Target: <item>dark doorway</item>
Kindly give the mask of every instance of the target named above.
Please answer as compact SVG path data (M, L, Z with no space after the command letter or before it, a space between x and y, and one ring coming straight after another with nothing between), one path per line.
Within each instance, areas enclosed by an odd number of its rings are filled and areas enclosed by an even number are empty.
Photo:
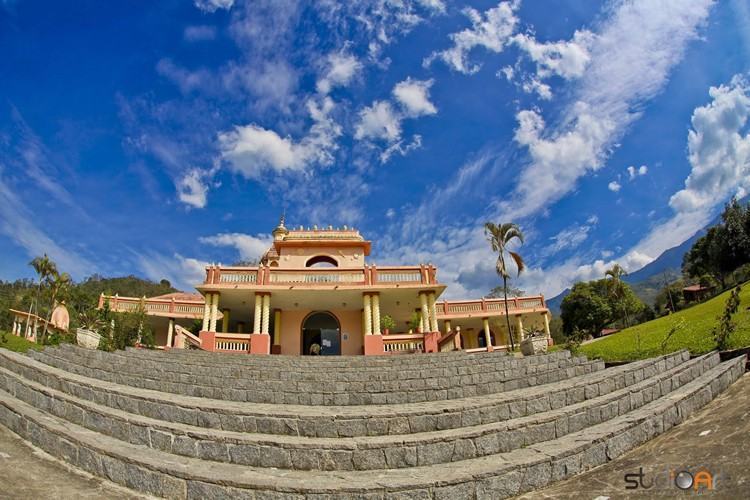
M340 334L340 328L339 323L335 316L327 312L317 312L311 314L303 321L302 328L302 355L309 355L317 351L321 355L341 355Z

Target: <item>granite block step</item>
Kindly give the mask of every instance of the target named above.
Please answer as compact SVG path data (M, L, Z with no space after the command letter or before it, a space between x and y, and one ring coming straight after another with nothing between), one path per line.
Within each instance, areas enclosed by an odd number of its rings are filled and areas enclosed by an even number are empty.
M98 404L42 386L0 367L0 388L19 399L74 423L118 439L181 455L210 460L246 465L303 470L358 470L408 467L463 460L510 450L563 436L628 412L670 392L698 377L719 363L718 353L713 353L685 362L627 387L581 402L523 417L517 417L504 421L437 431L416 432L406 435L341 438L316 438L222 431L151 419Z
M0 366L42 385L89 401L160 420L229 431L316 437L346 437L405 434L448 429L484 424L530 415L587 400L639 382L687 361L690 353L683 351L553 383L494 395L433 402L397 405L343 406L322 406L251 404L191 397L125 386L65 372L20 354L0 349Z
M166 498L354 498L427 498L436 499L475 498L479 499L504 498L535 489L606 462L682 421L726 388L744 372L745 358L741 357L722 363L668 394L625 414L562 437L507 452L449 463L376 471L297 471L231 464L183 457L114 439L48 414L4 392L0 392L0 422L47 452L84 470L136 490Z

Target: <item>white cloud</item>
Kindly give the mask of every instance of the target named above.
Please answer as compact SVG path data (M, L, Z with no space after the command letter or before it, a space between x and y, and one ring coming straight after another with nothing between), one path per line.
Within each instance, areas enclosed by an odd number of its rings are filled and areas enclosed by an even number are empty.
M213 78L210 72L205 69L189 70L175 64L171 59L165 58L158 61L156 68L158 74L168 79L178 86L182 94L188 94L197 90L205 90L214 85Z
M631 2L619 2L609 18L602 24L589 48L590 58L587 69L579 80L572 101L561 111L562 120L553 127L547 127L541 115L537 111L526 110L518 113L517 143L527 148L531 161L521 172L513 197L500 205L501 219L517 220L531 215L560 199L574 188L578 179L590 171L598 170L629 126L639 118L640 105L658 93L668 80L669 71L682 57L687 42L696 37L698 28L707 17L712 1L672 0L661 2L636 0Z
M396 212L393 208L389 208L386 212L385 215L388 219L392 219L396 216Z
M621 188L621 186L619 182L615 181L611 181L608 185L608 189L613 192L619 192Z
M412 151L418 149L422 146L422 136L416 133L412 138L411 142L405 145L402 143L405 141L399 141L389 146L381 153L380 158L381 163L387 163L390 158L395 154L399 154L401 156L405 156Z
M216 29L214 26L206 25L198 25L194 26L188 26L184 29L183 34L184 40L191 42L205 41L214 40L216 36Z
M465 8L463 12L471 21L472 27L450 35L454 45L446 50L434 52L423 61L423 66L427 67L436 59L440 59L453 69L465 74L473 74L480 70L480 64L469 62L468 57L471 51L478 46L499 54L504 48L515 31L518 21L515 12L521 4L519 0L500 2L497 6L482 13L470 7Z
M540 43L533 36L526 34L515 35L512 41L523 51L527 53L529 57L537 66L536 73L539 78L545 78L556 75L568 80L582 77L591 59L590 48L596 41L596 37L592 32L585 30L575 31L572 40Z
M370 106L366 107L360 111L359 117L354 136L356 140L382 140L388 143L387 148L380 153L380 163L385 163L395 154L405 155L422 146L422 135L414 134L410 143L405 145L401 139L402 129L402 122L406 119L437 114L437 107L430 101L429 90L434 80L421 81L408 78L394 85L392 93L399 106L397 110L390 101L376 101Z
M272 243L272 236L265 234L259 234L255 236L241 233L221 233L213 236L199 238L200 242L206 244L219 247L231 247L236 249L241 259L245 260L258 259L268 250Z
M356 57L343 51L339 51L328 55L325 67L325 74L316 84L316 89L323 94L328 94L334 87L346 87L352 80L362 69L362 65Z
M200 169L196 168L189 169L177 182L176 185L179 200L188 205L197 208L204 208L207 203L208 179L208 174Z
M689 160L693 170L685 181L685 188L674 194L670 200L670 205L678 212L687 212L711 208L727 199L739 189L750 189L750 133L744 130L750 115L750 86L741 76L736 75L729 84L710 88L709 93L713 100L710 104L695 109L691 120L692 128L688 135Z
M295 141L289 137L282 137L277 133L254 124L236 127L231 131L220 133L218 138L222 156L230 165L233 170L249 178L257 178L265 169L277 172L303 170L313 165L327 165L333 161L333 153L337 148L336 140L341 134L341 128L330 115L335 105L330 98L326 97L319 103L310 99L307 104L308 112L313 123L307 135L299 141Z
M646 175L648 171L648 168L645 164L637 168L631 165L627 167L628 176L631 181L635 179L636 177Z
M194 0L194 5L202 11L212 13L220 9L229 10L234 4L235 0Z
M403 107L406 115L412 118L427 115L433 115L437 113L437 109L429 99L429 91L434 82L432 79L423 81L408 78L394 86L393 94L396 99Z
M445 13L446 9L445 3L441 0L416 0L421 5L438 13Z
M513 37L512 41L537 65L533 76L523 74L521 88L527 93L537 93L543 100L550 100L552 96L551 86L543 81L555 75L567 80L571 80L582 77L591 60L590 47L596 42L596 36L588 30L575 31L572 40L540 43L530 34L520 34ZM513 72L503 71L508 80L513 79Z
M576 248L586 240L592 228L592 225L574 225L560 231L556 235L549 238L553 243L547 247L542 252L543 257L553 255L563 250Z
M355 138L359 140L366 139L383 139L390 142L398 140L401 135L401 116L394 110L389 101L376 101L370 106L366 107L360 111L359 116L360 120L355 129Z

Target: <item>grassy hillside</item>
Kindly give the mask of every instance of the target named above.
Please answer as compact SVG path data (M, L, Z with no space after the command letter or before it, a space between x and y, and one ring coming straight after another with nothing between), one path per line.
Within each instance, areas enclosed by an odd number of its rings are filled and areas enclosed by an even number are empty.
M3 336L0 332L0 348L4 348L16 352L27 352L29 349L40 350L44 347L20 337L18 337L6 331ZM5 341L2 340L4 336Z
M673 325L684 319L684 328L674 334L667 344L666 353L686 348L693 354L709 352L716 347L710 331L718 322L717 318L723 311L729 292L726 292L706 302L678 312L669 316L662 317L624 330L601 340L582 346L581 352L591 358L599 358L608 361L627 361L661 355L661 343ZM738 327L730 338L730 347L734 348L750 346L750 282L743 284L740 309L734 317ZM637 351L637 337L640 333L641 351Z

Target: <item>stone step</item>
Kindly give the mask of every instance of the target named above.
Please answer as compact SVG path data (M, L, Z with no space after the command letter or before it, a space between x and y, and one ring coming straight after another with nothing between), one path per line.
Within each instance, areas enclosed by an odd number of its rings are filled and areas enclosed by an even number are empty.
M292 368L296 367L316 370L322 366L329 368L345 369L349 368L360 369L375 368L380 369L394 367L402 368L406 366L446 366L454 363L461 364L474 364L488 362L492 362L498 358L510 357L509 353L502 351L469 353L462 351L454 351L438 353L407 355L357 356L297 356L289 355L249 356L242 354L229 355L190 349L172 349L168 351L126 348L125 352L134 356L159 358L166 357L177 359L181 362L189 360L204 360L213 365L219 363L230 365L249 366L278 366L282 368ZM564 351L557 351L549 354L566 355Z
M318 383L314 382L267 381L263 379L244 381L230 377L200 377L187 374L172 376L167 372L156 372L134 367L126 367L113 363L97 368L47 353L33 353L34 358L47 364L72 373L129 386L191 396L233 401L276 404L337 405L399 404L456 399L466 397L491 394L563 380L571 377L605 369L602 361L583 361L576 357L569 366L557 367L553 365L549 369L528 374L521 368L509 373L513 378L504 381L505 372L490 372L479 375L467 376L462 385L460 379L450 378L420 380Z
M562 436L626 413L670 392L698 377L719 363L719 353L712 353L683 363L633 385L578 403L526 417L513 418L506 421L447 430L422 432L406 435L347 438L313 438L223 431L160 421L114 409L63 393L24 379L10 371L0 368L0 388L19 399L74 423L121 440L184 456L245 465L302 470L360 470L411 467L462 460L508 451Z
M425 403L396 405L344 406L320 406L252 404L198 398L130 387L69 373L42 363L20 354L0 349L0 366L40 384L89 401L160 420L229 431L314 437L348 437L382 435L396 435L449 429L497 422L559 408L599 396L634 384L686 361L690 354L684 350L661 357L632 363L563 381L499 394Z
M503 453L451 463L378 471L295 471L222 463L178 456L111 438L45 413L4 392L0 392L0 422L48 453L88 472L141 492L168 498L349 498L475 498L479 499L504 498L545 486L549 483L578 473L612 459L681 422L727 387L743 373L745 360L741 357L725 362L667 395L626 414L556 439Z
M141 355L144 349L120 351L109 353L75 347L62 347L48 351L66 359L78 358L88 363L97 361L110 362L114 360L130 365L137 365L146 369L168 369L173 371L198 375L220 374L240 378L263 378L277 380L321 380L325 376L327 380L365 381L464 375L476 374L499 369L513 369L521 366L560 363L572 358L567 351L559 351L545 355L531 356L520 358L504 354L481 358L463 357L457 362L398 364L386 363L381 366L369 367L329 367L324 364L300 367L272 362L278 357L246 356L211 353L198 359L190 359L159 351L152 352L147 356ZM253 363L237 362L225 362L226 358L242 359L253 358ZM405 356L415 358L420 356Z
M603 369L604 363L596 361L590 362L582 358L564 359L559 364L523 366L517 368L487 373L454 377L385 381L374 380L366 382L322 382L267 380L263 378L247 379L228 376L204 376L171 372L130 364L124 365L116 361L86 361L77 357L59 356L53 351L32 354L34 358L52 366L74 373L120 384L205 398L264 403L287 404L337 405L391 404L441 400L496 393L534 385L552 382Z

